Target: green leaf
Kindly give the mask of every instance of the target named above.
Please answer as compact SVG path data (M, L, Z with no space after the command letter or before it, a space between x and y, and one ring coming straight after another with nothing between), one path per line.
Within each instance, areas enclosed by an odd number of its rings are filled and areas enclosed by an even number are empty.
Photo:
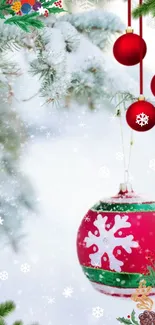
M46 2L44 0L42 1L41 1L43 9L44 8L46 8L53 5L56 0L53 0Z
M52 8L48 8L49 13L58 14L56 13L64 12L68 12L62 8L54 7Z
M32 13L32 14L21 16L15 16L8 19L3 23L8 24L14 24L21 28L23 30L27 32L30 32L29 26L30 27L38 28L39 29L44 27L44 23L37 19L37 18L39 14L37 13Z
M2 317L6 317L7 315L15 310L16 306L13 301L7 301L4 303L0 304L0 316Z
M133 310L131 314L131 318L132 322L136 325L140 325L139 324L135 317L135 311Z
M0 11L0 19L5 19L5 17Z
M123 316L122 318L117 318L117 320L121 323L130 325L131 324L132 324L131 320L127 319L126 320Z

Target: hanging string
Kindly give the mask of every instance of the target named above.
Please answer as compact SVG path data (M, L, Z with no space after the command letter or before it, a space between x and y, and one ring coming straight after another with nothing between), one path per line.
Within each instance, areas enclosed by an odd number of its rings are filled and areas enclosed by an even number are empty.
M140 46L140 95L143 95L143 63L142 50L142 46ZM142 16L140 16L139 21L139 30L140 42L142 42L143 34L143 23ZM139 0L139 6L142 5L142 0Z
M129 183L129 174L131 159L132 152L133 140L133 130L131 131L130 142L129 151L128 164L126 161L125 145L124 140L123 128L122 115L122 111L120 105L121 102L120 97L118 94L119 106L118 104L119 108L117 110L116 114L119 118L120 124L121 138L122 148L123 156L124 174L124 183ZM124 114L125 112L125 103L123 100L123 104Z
M128 0L128 27L131 27L131 0Z

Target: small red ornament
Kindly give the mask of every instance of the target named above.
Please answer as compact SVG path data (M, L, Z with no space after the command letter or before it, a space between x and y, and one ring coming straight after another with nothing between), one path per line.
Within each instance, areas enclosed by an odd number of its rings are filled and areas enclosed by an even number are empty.
M142 97L143 99L136 102L131 105L128 109L126 115L126 119L128 124L133 130L143 132L143 131L147 131L154 127L155 125L155 108L152 104L148 102Z
M94 206L89 209L82 221L78 231L77 240L77 252L79 261L84 273L95 289L102 293L114 296L119 296L130 297L135 292L135 288L139 288L139 284L142 279L146 280L146 285L150 285L150 281L147 276L148 268L148 261L146 257L149 252L155 252L155 202L143 198L135 194L129 184L121 184L119 193L116 196L98 201ZM150 295L155 295L155 283L152 282L152 291Z
M155 77L154 75L151 81L151 90L153 95L155 96Z
M27 3L32 6L34 5L36 1L34 0L21 0L21 4L23 5L23 4Z
M113 53L116 60L121 64L127 66L132 66L138 64L140 61L140 51L142 51L142 58L144 58L146 54L147 49L146 44L144 40L140 38L140 36L130 31L132 30L127 30L126 34L123 35L118 38L114 44L113 49Z

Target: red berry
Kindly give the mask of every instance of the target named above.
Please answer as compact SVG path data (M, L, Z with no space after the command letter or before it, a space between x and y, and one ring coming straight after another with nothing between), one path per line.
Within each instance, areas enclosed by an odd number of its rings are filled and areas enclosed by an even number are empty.
M126 316L129 318L130 318L130 315Z

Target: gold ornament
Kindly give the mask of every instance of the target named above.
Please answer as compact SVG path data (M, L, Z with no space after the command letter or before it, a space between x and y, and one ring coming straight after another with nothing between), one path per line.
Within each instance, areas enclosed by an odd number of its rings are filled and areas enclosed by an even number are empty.
M12 7L11 7L14 12L19 12L21 8L21 6L22 6L20 1L17 1L13 3Z
M145 280L141 280L139 284L139 288L137 288L135 293L133 295L132 293L131 299L136 302L138 302L137 307L137 308L146 310L151 311L153 306L153 300L147 296L151 293L152 287L148 286L147 288L146 286L146 282Z

